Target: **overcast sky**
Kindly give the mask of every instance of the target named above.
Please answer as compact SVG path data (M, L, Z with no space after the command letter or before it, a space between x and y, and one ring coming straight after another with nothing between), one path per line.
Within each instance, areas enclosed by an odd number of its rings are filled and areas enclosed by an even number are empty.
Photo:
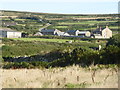
M118 13L118 1L120 0L1 0L0 7L3 10L7 10L24 11L40 12L47 13L57 13L74 14L107 14Z

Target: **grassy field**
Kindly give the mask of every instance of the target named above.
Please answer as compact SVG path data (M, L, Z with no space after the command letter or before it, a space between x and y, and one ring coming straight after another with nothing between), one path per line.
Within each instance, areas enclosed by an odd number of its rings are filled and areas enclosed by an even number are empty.
M25 21L27 19L16 19L14 20L21 21Z
M108 28L113 29L118 29L118 26L111 26Z
M80 22L73 22L69 23L71 22L67 22L57 23L60 25L66 25L79 24L94 24L103 23L116 22L118 21L82 21Z
M69 26L56 26L53 28L67 28Z
M54 51L52 50L56 50L58 49L63 50L69 47L74 48L80 47L84 47L89 49L89 47L98 47L98 45L102 45L102 49L104 47L106 42L101 42L97 43L88 41L75 40L75 41L68 39L53 39L37 38L14 38L11 40L12 39L8 40L8 38L6 41L6 39L3 41L4 45L3 44L2 51L3 51L2 54L4 57L8 57L23 56L28 55L26 56L30 55L28 56L39 54L44 54ZM74 41L71 43L67 42L69 41Z
M90 14L92 15L86 14L87 15L77 14L60 14L44 13L39 13L27 12L11 11L5 11L4 10L2 18L3 16L4 18L2 20L3 23L8 22L14 22L18 24L18 25L11 26L7 27L12 29L14 30L21 31L26 33L27 32L29 34L33 34L37 32L38 32L39 29L44 27L45 24L45 27L47 23L50 23L50 26L44 28L49 29L58 29L65 32L68 30L94 30L99 26L106 27L104 26L108 25L112 31L117 30L117 26L118 26L117 24L118 15L114 14L106 14L102 15L101 13L100 15L98 14L94 15ZM4 25L3 27L5 27ZM14 16L15 15L17 16ZM18 18L15 18L16 17Z
M78 66L69 66L71 67L60 68L42 69L10 69L6 70L4 69L0 69L0 70L2 73L2 87L5 88L118 88L118 73L117 69L110 68L106 69L105 68L103 69L91 70L96 67L94 67L91 69L82 68Z
M74 40L64 39L50 39L38 38L13 38L11 39L16 40L29 41L38 41L51 42L64 43L67 41L72 41ZM75 42L83 42L83 43L88 41L82 41L78 40Z

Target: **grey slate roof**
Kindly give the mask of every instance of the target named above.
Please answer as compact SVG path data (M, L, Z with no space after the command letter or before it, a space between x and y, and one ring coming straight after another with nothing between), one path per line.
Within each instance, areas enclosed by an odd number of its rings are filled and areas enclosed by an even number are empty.
M92 31L93 34L101 34L101 31L105 28L98 27L100 28L95 29L97 30Z
M0 31L4 31L13 32L18 32L20 31L16 31L9 29L0 29Z
M68 32L72 33L78 31L76 30L68 30L67 33L70 33Z
M39 32L53 32L57 29L44 29L46 30L42 30Z

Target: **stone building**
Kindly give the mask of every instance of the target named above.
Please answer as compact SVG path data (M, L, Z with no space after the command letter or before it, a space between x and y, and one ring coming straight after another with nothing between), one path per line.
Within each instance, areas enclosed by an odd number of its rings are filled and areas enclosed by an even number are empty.
M93 31L91 37L98 38L108 38L112 37L112 32L108 27L107 25L106 28L102 28L100 27Z

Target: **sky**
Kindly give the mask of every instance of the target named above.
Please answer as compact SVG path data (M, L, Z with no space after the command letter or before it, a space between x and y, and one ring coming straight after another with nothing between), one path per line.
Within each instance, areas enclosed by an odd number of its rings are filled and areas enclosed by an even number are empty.
M118 4L119 0L1 0L0 7L1 10L6 10L23 11L38 12L47 13L53 13L70 14L109 14L118 13Z

